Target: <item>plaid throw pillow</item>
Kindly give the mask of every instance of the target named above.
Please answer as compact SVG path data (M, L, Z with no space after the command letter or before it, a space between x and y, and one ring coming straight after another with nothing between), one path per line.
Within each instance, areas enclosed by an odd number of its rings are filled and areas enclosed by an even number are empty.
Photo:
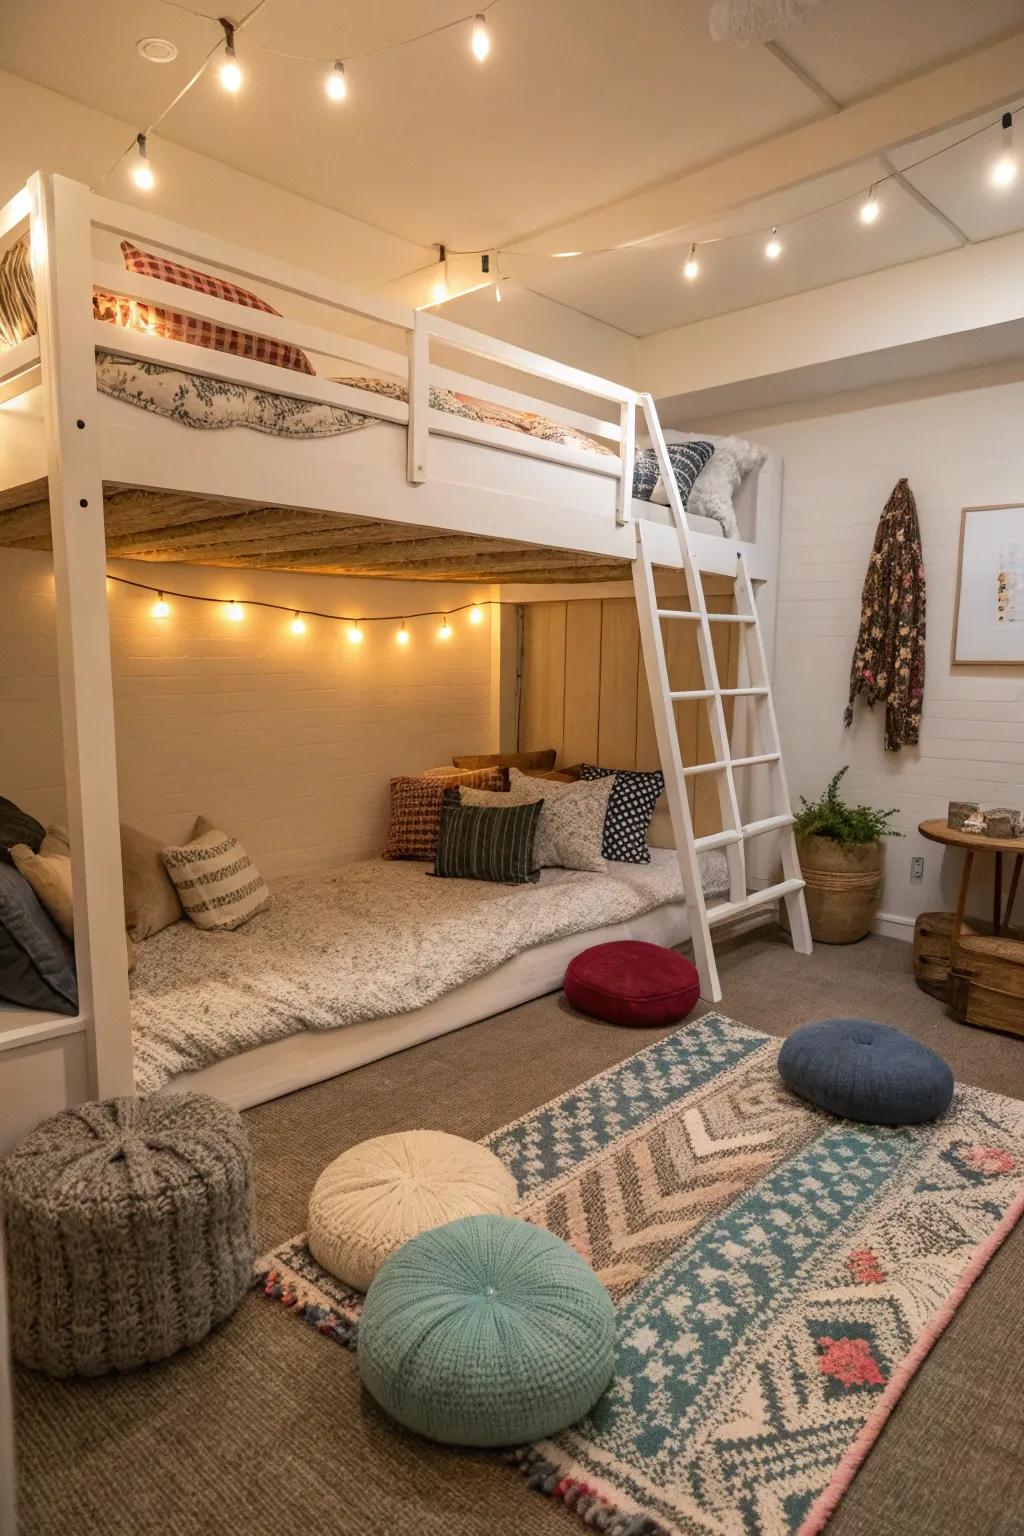
M503 788L501 769L463 771L451 768L430 770L429 775L392 778L391 783L391 808L387 842L382 856L386 859L434 860L436 854L442 802L445 789L462 785L499 791Z
M29 242L27 234L0 256L0 348L9 349L36 334L37 327L35 294L29 254Z
M96 317L167 339L185 342L312 375L316 371L303 351L291 345L163 308L118 298L108 294L97 294L93 302ZM141 250L125 239L120 245L126 266L133 273L156 279L277 317L280 313L261 298L231 282Z
M243 847L233 838L215 828L200 834L187 845L162 849L162 855L165 866L176 888L186 915L201 929L233 930L270 906L271 893Z
M543 801L499 807L461 805L459 788L445 790L443 797L434 875L443 878L465 878L509 884L535 883L541 872L535 861L534 844Z

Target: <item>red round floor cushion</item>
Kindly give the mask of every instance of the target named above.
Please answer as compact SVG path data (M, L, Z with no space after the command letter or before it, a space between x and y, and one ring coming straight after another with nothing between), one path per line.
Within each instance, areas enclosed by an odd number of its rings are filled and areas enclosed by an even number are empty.
M637 1026L660 1026L679 1021L688 1015L698 1000L700 988L698 972L691 962L674 950L641 941L618 941L593 946L574 958L569 964L564 983L565 996L574 1008L612 1023Z

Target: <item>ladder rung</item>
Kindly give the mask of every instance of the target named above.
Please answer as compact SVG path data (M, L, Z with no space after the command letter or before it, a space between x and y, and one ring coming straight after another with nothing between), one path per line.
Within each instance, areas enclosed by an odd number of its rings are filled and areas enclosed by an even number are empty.
M762 697L768 695L769 689L765 686L729 688L719 690L721 697Z
M731 845L742 841L742 834L737 831L731 830L716 833L694 839L694 848L698 851L706 851Z
M714 690L702 690L671 691L669 697L673 702L708 699L714 697Z
M755 623L754 616L750 615L733 613L723 613L708 611L707 616L710 621L717 622L740 623ZM700 617L699 613L687 610L657 609L659 618L676 619L699 621Z
M714 761L690 766L683 769L684 777L690 777L721 770L727 767L726 761Z
M732 760L732 768L742 768L773 763L780 761L780 752L771 752Z
M744 825L742 830L744 837L749 837L790 826L794 824L794 816L788 813L770 817Z
M657 613L659 618L676 619L683 619L693 621L699 620L700 614L695 612L685 610L663 609L658 608Z
M770 887L750 892L743 901L724 903L708 908L706 913L708 924L712 926L738 915L752 908L776 901L803 888L805 883L802 879L796 878L782 881Z

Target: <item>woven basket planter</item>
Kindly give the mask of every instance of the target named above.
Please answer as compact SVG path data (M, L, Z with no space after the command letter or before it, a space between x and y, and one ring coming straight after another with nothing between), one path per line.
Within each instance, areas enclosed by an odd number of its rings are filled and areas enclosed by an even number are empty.
M812 935L815 941L836 944L854 943L870 932L880 900L884 849L881 843L844 847L833 839L812 835L797 839L797 849L805 885L805 897Z

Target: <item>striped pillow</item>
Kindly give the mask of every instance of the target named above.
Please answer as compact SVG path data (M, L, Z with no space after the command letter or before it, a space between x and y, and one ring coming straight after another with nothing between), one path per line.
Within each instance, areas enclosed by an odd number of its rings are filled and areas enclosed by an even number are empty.
M29 242L27 234L0 256L0 348L9 349L36 334L37 324L35 292L29 256Z
M536 832L543 801L500 807L462 805L458 788L445 791L442 807L434 875L445 878L465 878L509 884L533 883L540 879L534 853Z
M237 928L270 905L271 893L251 860L237 840L217 829L209 828L185 845L163 849L162 856L167 871L176 888L186 915L200 928L210 930L229 930Z

